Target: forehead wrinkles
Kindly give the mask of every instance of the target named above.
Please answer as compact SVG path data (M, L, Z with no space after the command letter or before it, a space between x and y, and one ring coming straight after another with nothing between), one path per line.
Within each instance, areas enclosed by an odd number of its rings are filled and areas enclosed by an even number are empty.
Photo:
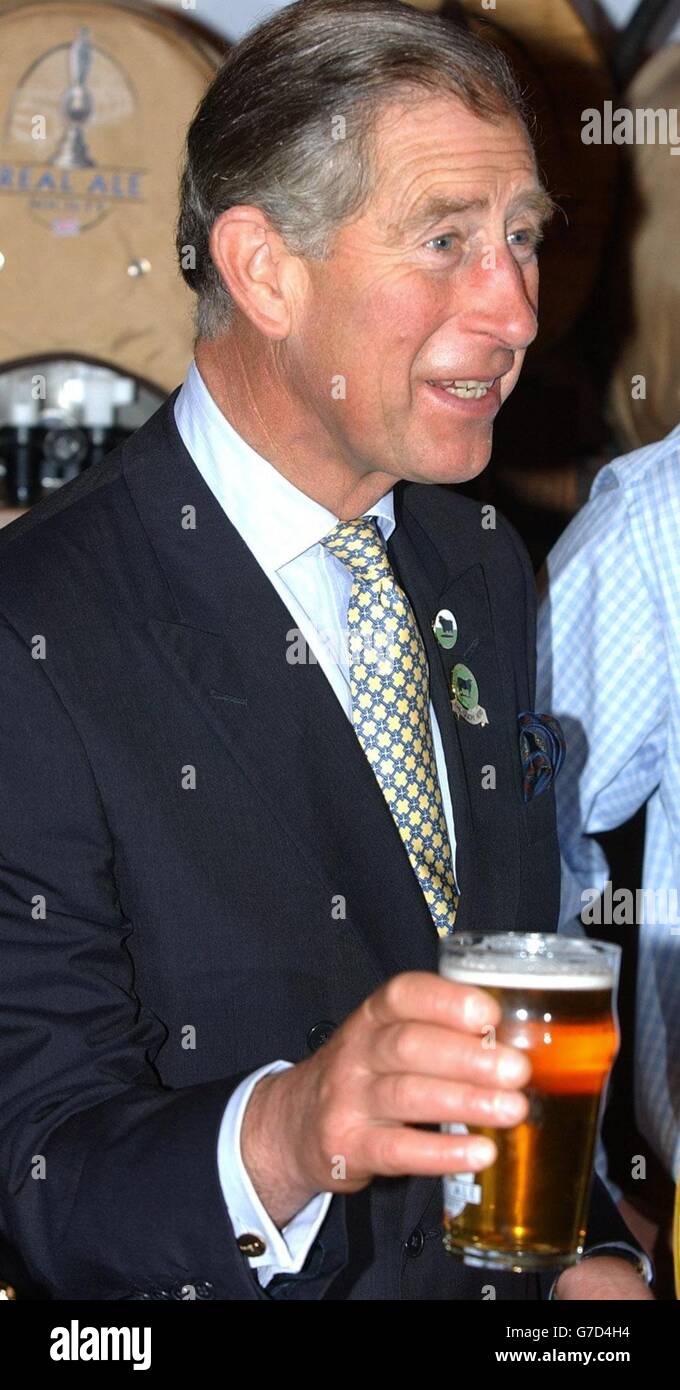
M491 208L500 199L507 203L521 186L538 181L533 158L511 146L507 150L487 149L481 146L450 158L423 156L406 160L384 185L374 204L375 217L383 230L398 236L400 222L417 216L417 208L435 196L465 199L485 199ZM473 214L485 215L485 208L473 208Z
M423 149L400 151L398 165L386 172L377 189L374 208L378 222L386 231L397 232L400 221L414 212L420 202L436 194L490 198L491 202L504 194L510 199L519 184L537 181L537 171L531 152L516 141L509 141L501 147L483 142L444 153L433 151L431 142L422 142Z
M497 123L478 117L456 99L446 100L421 100L414 107L396 106L384 112L375 132L373 206L389 217L415 205L420 196L447 179L456 191L462 181L488 182L482 192L489 193L488 181L524 175L539 181L532 148L526 132L513 115L506 115Z
M394 235L397 223L407 216L429 194L450 192L455 196L491 196L503 180L510 186L528 180L533 184L539 182L533 149L522 123L511 113L501 116L497 122L477 116L455 96L437 97L414 94L412 102L398 101L384 109L375 127L373 148L374 182L373 193L365 210L374 224Z
M381 231L391 238L415 234L420 230L418 210L422 210L422 227L461 216L483 219L493 213L495 207L508 205L526 184L526 176L533 173L531 165L505 167L492 164L483 167L478 161L472 165L454 169L446 165L440 170L429 169L408 181L388 199L384 200L376 209L376 222ZM485 202L487 206L474 206L458 211L445 208L438 215L426 216L427 206L434 199L453 203L456 199Z

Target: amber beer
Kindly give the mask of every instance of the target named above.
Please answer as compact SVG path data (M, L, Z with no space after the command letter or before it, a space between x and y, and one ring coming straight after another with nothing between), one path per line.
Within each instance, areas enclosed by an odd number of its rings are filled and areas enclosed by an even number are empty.
M440 971L448 979L483 988L499 1002L503 1013L500 1025L483 1033L480 1047L509 1044L526 1052L533 1068L526 1092L531 1106L525 1122L509 1129L478 1128L468 1130L492 1138L498 1151L494 1165L478 1173L453 1174L444 1178L444 1242L448 1251L470 1265L528 1271L574 1264L582 1253L600 1111L606 1082L620 1043L614 1005L621 950L607 943L542 934L489 934L453 936L442 943ZM449 1132L469 1132L465 1125L449 1125Z

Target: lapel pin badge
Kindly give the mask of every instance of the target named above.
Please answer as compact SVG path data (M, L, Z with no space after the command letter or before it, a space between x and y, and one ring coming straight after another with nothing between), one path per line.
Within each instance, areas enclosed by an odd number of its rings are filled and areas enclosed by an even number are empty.
M456 620L452 612L447 609L442 609L437 613L432 626L437 641L441 647L447 650L452 649L456 642L458 633Z
M477 682L470 668L461 663L456 663L451 672L451 703L452 709L457 718L464 718L469 724L484 726L489 723L488 717L485 710L479 703L479 692Z

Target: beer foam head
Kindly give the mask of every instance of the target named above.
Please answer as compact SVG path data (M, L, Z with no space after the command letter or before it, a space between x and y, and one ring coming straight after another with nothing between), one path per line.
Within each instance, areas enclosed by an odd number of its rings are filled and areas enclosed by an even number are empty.
M591 962L589 970L580 972L572 966L543 960L527 963L526 968L518 969L517 958L508 958L506 962L502 957L491 960L442 960L441 971L443 976L458 983L474 985L481 988L487 987L574 991L579 990L610 990L613 986L613 974L604 964L600 969Z
M461 983L502 988L526 988L540 990L609 990L614 987L617 977L618 948L582 937L565 936L554 933L486 932L455 935L443 941L440 956L440 972L444 977Z

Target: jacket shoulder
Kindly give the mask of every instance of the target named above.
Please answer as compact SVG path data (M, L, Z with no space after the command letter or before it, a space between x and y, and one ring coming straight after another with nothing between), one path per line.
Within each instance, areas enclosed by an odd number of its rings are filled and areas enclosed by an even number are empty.
M102 582L124 585L123 571L133 568L139 545L139 525L126 482L127 468L150 465L163 455L164 423L175 396L174 392L147 421L96 463L0 530L0 609L9 615L15 601L22 607L38 598L52 610L59 597L71 593L75 602L88 600Z
M178 387L143 424L111 450L100 463L93 464L49 496L34 504L28 511L0 530L0 568L5 572L16 563L23 552L31 552L36 545L44 549L60 536L77 528L82 535L113 505L119 492L125 466L140 463L162 451L164 443L164 428L178 392Z

